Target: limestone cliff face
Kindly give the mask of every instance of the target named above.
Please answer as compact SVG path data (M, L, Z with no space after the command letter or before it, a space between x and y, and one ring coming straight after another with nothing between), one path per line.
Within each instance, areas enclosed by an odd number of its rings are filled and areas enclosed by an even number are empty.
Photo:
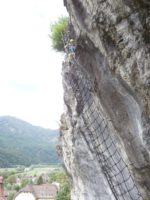
M71 180L72 190L72 200L149 200L150 198L150 4L149 0L65 0L64 3L70 15L70 19L73 27L77 43L76 58L70 65L64 61L62 73L63 79L65 109L61 121L61 140L62 152L64 163Z

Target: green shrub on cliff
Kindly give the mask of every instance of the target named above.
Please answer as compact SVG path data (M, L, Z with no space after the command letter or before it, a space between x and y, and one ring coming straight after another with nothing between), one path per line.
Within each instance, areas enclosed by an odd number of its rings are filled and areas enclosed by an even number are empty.
M50 37L52 41L52 45L53 49L54 49L58 51L63 51L64 49L63 38L64 32L68 25L68 17L60 17L57 22L53 23L51 26L51 32Z

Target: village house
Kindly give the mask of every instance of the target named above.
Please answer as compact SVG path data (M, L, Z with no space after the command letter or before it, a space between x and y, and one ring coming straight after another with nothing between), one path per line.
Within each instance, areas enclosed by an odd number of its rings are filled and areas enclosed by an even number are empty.
M58 191L58 187L56 185L50 184L46 183L48 184L36 185L28 185L24 188L19 191L14 198L14 200L54 200L56 196Z
M0 176L0 200L5 200L5 197L3 183L3 178L4 177Z

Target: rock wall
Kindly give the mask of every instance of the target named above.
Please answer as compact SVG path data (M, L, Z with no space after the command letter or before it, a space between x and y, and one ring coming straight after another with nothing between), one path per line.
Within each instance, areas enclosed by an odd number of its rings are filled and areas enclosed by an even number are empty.
M62 72L63 80L65 108L61 120L61 141L63 160L68 173L70 176L72 188L72 200L143 200L150 200L150 92L150 5L149 0L65 0L64 3L68 10L75 34L75 38L77 42L76 57L72 63L64 62Z

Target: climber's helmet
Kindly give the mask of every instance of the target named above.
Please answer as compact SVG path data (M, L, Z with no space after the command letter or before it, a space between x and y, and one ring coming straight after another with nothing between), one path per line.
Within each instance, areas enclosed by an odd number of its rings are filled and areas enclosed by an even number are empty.
M72 39L70 39L70 43L74 43L74 40Z

